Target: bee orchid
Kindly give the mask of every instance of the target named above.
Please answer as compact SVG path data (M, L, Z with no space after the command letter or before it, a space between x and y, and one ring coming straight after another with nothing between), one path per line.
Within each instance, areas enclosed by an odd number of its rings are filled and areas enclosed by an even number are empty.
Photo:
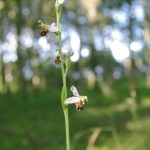
M41 29L40 33L42 37L43 36L46 36L48 33L49 32L56 34L57 34L58 30L58 28L56 24L54 23L53 23L49 25L45 23L40 20L38 20L38 24L40 25L38 25Z
M71 86L71 90L74 96L67 98L64 102L64 104L75 104L77 112L78 111L79 111L83 110L85 103L85 101L89 101L88 100L87 96L80 96L75 86Z

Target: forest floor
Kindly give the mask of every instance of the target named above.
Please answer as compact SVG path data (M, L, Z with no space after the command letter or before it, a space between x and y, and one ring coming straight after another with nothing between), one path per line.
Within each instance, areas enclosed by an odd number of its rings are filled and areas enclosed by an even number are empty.
M82 112L76 112L74 105L69 105L70 126L70 130L71 142L72 150L89 150L87 146L92 146L91 150L150 150L150 141L149 143L150 135L150 96L149 89L143 90L140 93L140 101L135 107L130 106L130 103L127 102L127 97L122 93L118 87L118 94L114 94L110 97L106 97L102 96L98 90L89 90L81 88L81 93L87 93L89 101ZM52 90L47 91L36 91L28 93L25 98L21 93L14 93L8 96L0 95L0 150L65 150L65 142L64 119L59 98L60 94L60 91ZM92 138L94 139L92 143L89 142ZM68 94L71 96L71 93ZM95 140L93 137L95 136Z

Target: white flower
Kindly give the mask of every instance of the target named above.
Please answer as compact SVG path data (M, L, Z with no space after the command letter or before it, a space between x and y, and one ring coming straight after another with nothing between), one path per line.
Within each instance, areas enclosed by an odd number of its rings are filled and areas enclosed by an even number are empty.
M52 32L58 32L58 28L55 23L52 23L52 24L48 26L49 31Z
M65 0L58 0L59 5L63 4Z

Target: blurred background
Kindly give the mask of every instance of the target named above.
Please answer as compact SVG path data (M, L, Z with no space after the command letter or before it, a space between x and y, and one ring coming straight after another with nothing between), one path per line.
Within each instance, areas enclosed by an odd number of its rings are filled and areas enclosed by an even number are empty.
M75 85L81 95L87 95L89 100L82 112L76 112L74 105L69 105L70 122L71 142L72 150L150 150L150 145L149 141L150 137L150 56L150 1L144 0L66 0L63 8L61 20L62 24L62 51L65 53L70 50L74 51L74 55L71 58L72 64L71 69L67 77L68 89L68 96L72 96L70 89L70 85ZM55 64L56 50L58 49L56 36L50 34L45 37L41 37L37 22L39 20L49 24L56 21L54 4L56 0L0 0L0 150L65 150L65 142L64 119L60 101L60 95L62 83L60 66Z

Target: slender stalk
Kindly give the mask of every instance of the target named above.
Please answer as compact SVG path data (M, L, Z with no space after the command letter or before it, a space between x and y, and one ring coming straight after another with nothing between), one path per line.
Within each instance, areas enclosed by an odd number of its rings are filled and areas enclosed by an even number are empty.
M70 136L69 129L69 121L68 106L64 105L64 101L67 97L67 87L66 78L68 70L62 60L61 65L61 69L62 75L63 85L61 93L61 103L64 114L65 121L65 125L66 139L66 150L70 150L70 138L69 134ZM59 50L58 50L60 54L62 54L61 49L62 42L61 39L61 25L60 21L61 11L61 7L63 7L58 4L58 0L56 0L55 6L56 12L57 25L58 29L58 36L57 34L58 42ZM67 61L66 63L68 63Z
M66 106L64 105L64 101L67 97L67 93L66 80L66 73L63 74L62 72L63 81L63 85L61 99L62 106L64 114L65 121L65 125L66 137L66 150L70 150L70 140L69 125L69 117L68 110L68 106Z
M66 135L66 149L69 150L70 150L70 139L69 126L69 121L68 110L67 108L64 114L65 119L65 123Z

